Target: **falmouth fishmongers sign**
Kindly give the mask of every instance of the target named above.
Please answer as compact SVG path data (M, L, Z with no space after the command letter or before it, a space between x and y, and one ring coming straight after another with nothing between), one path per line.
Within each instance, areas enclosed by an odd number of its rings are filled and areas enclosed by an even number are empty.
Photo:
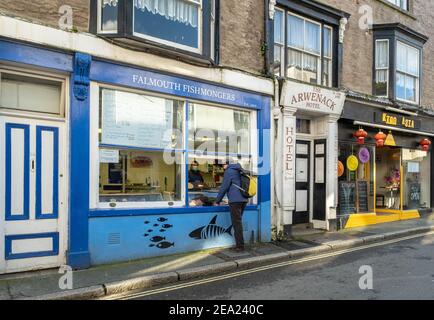
M288 107L294 107L301 110L324 113L325 114L341 115L346 97L344 93L323 88L295 82L285 81L282 91L281 98L281 105Z

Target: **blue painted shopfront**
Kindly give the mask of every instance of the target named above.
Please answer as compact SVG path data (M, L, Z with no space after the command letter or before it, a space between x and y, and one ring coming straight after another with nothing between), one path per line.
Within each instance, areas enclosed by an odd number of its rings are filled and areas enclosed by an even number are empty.
M43 68L51 72L68 73L70 78L69 125L69 158L70 166L68 263L75 268L85 268L93 265L165 255L233 245L234 241L230 231L231 221L228 207L190 207L186 206L173 208L128 208L90 209L90 177L91 173L90 158L91 113L90 84L94 82L118 88L139 90L145 93L154 93L234 107L256 112L257 125L257 153L260 173L257 205L247 206L244 218L244 235L246 241L271 241L270 166L270 114L271 98L266 96L193 79L166 74L122 64L120 61L103 61L85 54L64 52L43 48L34 47L19 43L0 41L0 62L16 63L23 67L34 68ZM210 238L206 234L206 229L210 224L218 227L218 235ZM164 229L164 234L158 231Z

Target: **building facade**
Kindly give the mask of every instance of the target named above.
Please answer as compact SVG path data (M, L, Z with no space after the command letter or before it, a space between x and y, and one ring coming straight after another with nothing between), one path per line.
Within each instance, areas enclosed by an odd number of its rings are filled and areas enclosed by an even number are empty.
M5 273L53 267L68 264L74 268L221 247L231 246L234 242L228 206L213 206L223 175L222 165L227 161L238 161L244 168L258 173L258 195L250 201L244 216L244 235L246 242L271 241L270 160L270 120L274 82L263 76L265 65L263 54L265 14L265 2L258 0L237 2L212 0L134 1L99 0L52 1L36 2L30 1L3 1L0 5L0 75L1 79L0 130L0 174L0 273Z
M276 159L273 223L278 232L290 232L292 226L302 223L310 223L315 227L329 230L354 227L399 220L419 218L420 214L432 207L433 193L431 169L433 161L430 152L432 129L433 104L432 75L434 67L431 12L433 4L426 1L409 0L323 1L296 0L292 1L270 1L270 14L268 38L268 70L280 79L280 95L273 108L277 131L275 137Z

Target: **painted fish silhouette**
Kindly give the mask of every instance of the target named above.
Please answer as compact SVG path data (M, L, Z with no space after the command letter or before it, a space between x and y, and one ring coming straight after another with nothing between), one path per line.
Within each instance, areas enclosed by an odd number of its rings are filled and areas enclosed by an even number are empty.
M161 229L158 231L162 232L166 232L166 230L165 229Z
M151 245L148 246L150 247L155 247L155 244L151 244Z
M176 245L175 244L175 243L166 242L162 242L160 243L156 246L160 249L165 249L169 248Z
M166 238L164 237L158 236L156 236L150 239L152 240L150 241L155 242L160 242L164 240L166 240Z
M155 224L152 226L157 227L159 226L159 224Z
M199 240L203 240L215 238L219 237L227 233L228 234L232 236L231 229L232 231L232 225L228 228L227 229L223 227L216 225L217 215L210 221L210 223L206 226L204 226L197 229L191 232L189 235L191 238Z
M169 224L165 224L161 226L164 227L162 228L168 229L173 227L174 226Z
M144 234L144 237L148 237L150 235L148 234Z
M156 221L161 222L165 222L169 220L165 218L164 218L160 218Z
M154 231L151 229L150 230L146 231L150 233Z

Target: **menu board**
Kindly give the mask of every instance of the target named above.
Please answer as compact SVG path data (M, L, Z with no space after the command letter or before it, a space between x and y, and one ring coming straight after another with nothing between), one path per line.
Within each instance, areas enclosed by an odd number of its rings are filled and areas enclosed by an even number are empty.
M174 114L173 101L167 99L130 93L119 91L104 89L102 93L102 144L121 146L144 148L153 148L164 149L170 147L173 131L173 120Z
M368 197L368 182L366 181L359 181L357 182L357 186L358 204L359 208L358 212L369 212Z
M409 192L408 194L409 200L408 198L409 205L409 209L417 209L420 207L421 193L421 184L416 182L412 182L414 183L410 183L408 187Z
M340 214L343 215L353 214L356 212L355 203L356 187L356 183L354 182L339 182L339 194Z

